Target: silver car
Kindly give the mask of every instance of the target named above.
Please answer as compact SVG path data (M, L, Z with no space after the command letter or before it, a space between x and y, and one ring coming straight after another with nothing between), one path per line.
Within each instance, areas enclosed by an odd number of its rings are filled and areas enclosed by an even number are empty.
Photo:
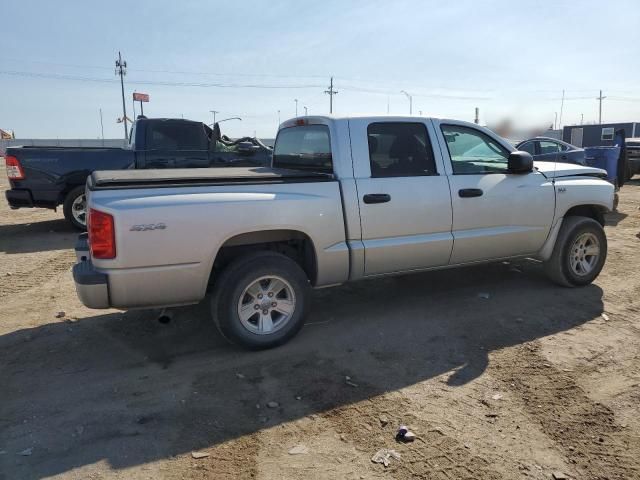
M516 150L525 151L531 154L535 161L560 162L585 165L585 150L560 140L547 137L537 137L520 142L516 146Z

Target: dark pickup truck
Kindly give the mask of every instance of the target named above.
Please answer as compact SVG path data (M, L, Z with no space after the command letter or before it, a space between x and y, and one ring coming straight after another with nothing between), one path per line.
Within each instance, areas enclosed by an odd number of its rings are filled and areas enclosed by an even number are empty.
M8 147L5 156L7 172L11 188L5 192L10 208L38 207L55 209L62 204L65 218L78 229L86 228L86 217L84 189L87 177L95 170L232 167L268 166L271 160L271 149L256 139L245 137L236 141L221 135L218 123L213 129L200 122L181 119L156 119L140 118L132 125L130 145L126 148L45 147Z

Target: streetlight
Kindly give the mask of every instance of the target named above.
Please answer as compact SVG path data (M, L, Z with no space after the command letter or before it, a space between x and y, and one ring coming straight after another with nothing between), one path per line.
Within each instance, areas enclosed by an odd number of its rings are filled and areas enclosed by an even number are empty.
M281 121L280 110L277 110L278 118L278 125L280 125Z
M295 105L295 115L297 118L298 114L298 99L294 99Z
M400 93L403 93L409 100L410 111L410 115L412 115L412 95L403 90L402 89Z
M216 114L220 112L219 111L211 110L210 109L210 113L212 113L213 117L213 125L215 125L216 121Z
M303 107L305 112L305 116L308 116L308 110L306 106Z
M230 117L218 121L217 123L220 123L226 121L233 120L237 120L241 121L243 120L239 117Z
M556 130L556 126L557 122L558 112L554 112L554 118L553 129Z

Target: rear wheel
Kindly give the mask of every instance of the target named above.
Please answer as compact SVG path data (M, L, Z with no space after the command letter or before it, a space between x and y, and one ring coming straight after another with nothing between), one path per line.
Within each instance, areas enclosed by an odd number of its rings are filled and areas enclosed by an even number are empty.
M607 254L607 240L602 226L597 221L586 217L577 216L573 217L566 217L563 221L551 258L545 264L545 270L550 279L559 284L567 287L582 286L589 284L598 276L604 265Z
M79 186L70 191L66 197L63 206L63 213L66 220L79 230L86 230L87 213L86 208L85 186Z
M263 251L242 257L228 265L216 281L216 286L212 299L212 315L222 335L228 340L249 349L261 349L274 347L286 342L296 334L303 325L307 307L309 303L310 285L305 273L299 265L289 257L275 252Z

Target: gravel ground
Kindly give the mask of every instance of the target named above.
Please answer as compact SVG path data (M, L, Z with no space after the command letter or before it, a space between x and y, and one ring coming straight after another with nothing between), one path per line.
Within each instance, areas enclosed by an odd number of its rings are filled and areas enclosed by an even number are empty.
M206 304L179 309L170 324L158 324L155 311L97 311L84 308L76 297L70 273L76 234L56 212L42 210L10 210L0 199L0 479L61 478L67 479L306 478L550 479L555 472L574 479L640 479L640 254L640 180L622 188L619 211L608 218L609 257L604 271L595 284L581 289L564 289L548 283L536 263L507 263L364 282L316 292L309 323L292 342L276 350L250 353L225 344L212 325ZM370 462L373 454L386 447L401 454L388 467ZM399 424L406 424L418 437L412 444L397 444L393 437ZM8 187L2 177L0 191Z

